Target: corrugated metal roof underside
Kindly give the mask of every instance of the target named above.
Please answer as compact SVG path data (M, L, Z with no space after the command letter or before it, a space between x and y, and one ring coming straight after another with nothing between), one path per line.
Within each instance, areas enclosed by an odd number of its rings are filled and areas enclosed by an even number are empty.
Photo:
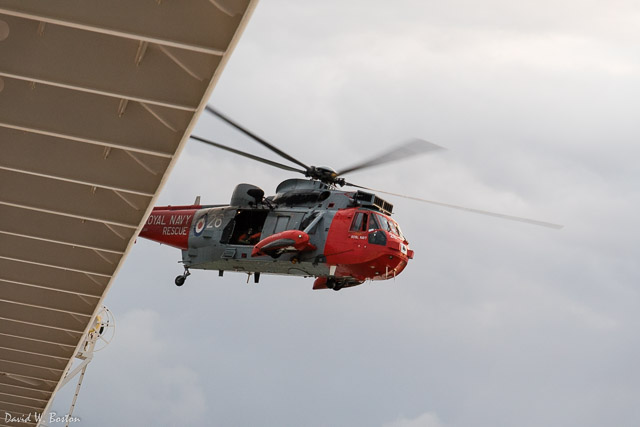
M20 0L0 0L0 414L9 413L19 417L44 410L69 365L96 309L129 248L136 232L201 110L256 2L247 0L69 0L61 2L35 2ZM26 425L30 424L6 422L3 416L0 425Z

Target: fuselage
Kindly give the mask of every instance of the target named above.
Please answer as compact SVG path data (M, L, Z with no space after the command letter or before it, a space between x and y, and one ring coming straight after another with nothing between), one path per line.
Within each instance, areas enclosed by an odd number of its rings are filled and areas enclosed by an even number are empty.
M390 216L392 206L372 194L361 192L348 192L331 188L317 181L299 180L288 180L279 185L276 196L263 199L261 190L247 184L239 184L229 206L206 206L200 205L155 207L139 236L179 248L182 252L182 261L186 268L195 269L317 277L314 288L332 287L337 283L342 287L359 284L368 279L382 280L394 277L402 271L413 254L397 223Z

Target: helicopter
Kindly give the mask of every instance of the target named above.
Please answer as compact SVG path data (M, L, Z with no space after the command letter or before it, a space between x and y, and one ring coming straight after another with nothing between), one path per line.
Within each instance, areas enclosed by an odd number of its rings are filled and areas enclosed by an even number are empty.
M245 183L236 185L228 204L212 205L201 204L199 195L192 205L154 207L138 236L181 249L184 272L175 278L175 284L182 287L190 273L190 269L217 270L220 277L227 271L247 273L258 284L262 274L314 277L313 289L332 289L336 291L361 284L368 280L384 280L394 278L403 271L414 254L398 223L392 217L393 205L375 193L381 193L481 214L554 228L562 228L556 224L480 210L372 189L345 181L345 174L414 156L444 149L438 145L419 139L414 139L367 160L338 171L326 166L309 166L276 147L207 104L205 110L298 167L291 166L238 150L196 135L190 135L192 139L274 167L302 174L306 178L290 178L277 185L275 196L265 196L265 192L257 186ZM355 191L345 191L345 187L354 187Z

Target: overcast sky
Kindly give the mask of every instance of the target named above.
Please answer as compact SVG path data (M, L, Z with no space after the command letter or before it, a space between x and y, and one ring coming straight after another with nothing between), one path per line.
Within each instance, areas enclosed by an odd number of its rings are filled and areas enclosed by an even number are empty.
M637 426L640 421L640 325L638 215L640 204L639 133L640 89L640 7L636 1L503 0L473 1L294 1L261 0L215 90L210 103L296 157L316 165L346 166L414 136L445 146L447 151L353 174L348 180L375 188L565 224L561 232L388 197L416 256L397 280L369 283L340 291L311 291L313 279L263 277L260 284L246 284L246 275L193 271L185 286L177 288L172 281L181 271L179 250L138 239L105 301L117 318L116 339L89 365L75 413L88 426L140 425L460 427L467 426ZM201 194L203 203L227 203L236 183L251 182L271 194L288 173L189 142L157 203L185 205ZM196 133L260 155L267 152L208 116L201 116ZM67 385L52 407L60 414L67 413L74 384Z

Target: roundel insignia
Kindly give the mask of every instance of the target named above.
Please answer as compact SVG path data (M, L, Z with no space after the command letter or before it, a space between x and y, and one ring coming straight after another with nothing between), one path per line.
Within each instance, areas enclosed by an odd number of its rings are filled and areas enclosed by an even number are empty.
M205 228L207 221L207 214L204 214L197 220L194 226L194 232L195 236L200 236Z

